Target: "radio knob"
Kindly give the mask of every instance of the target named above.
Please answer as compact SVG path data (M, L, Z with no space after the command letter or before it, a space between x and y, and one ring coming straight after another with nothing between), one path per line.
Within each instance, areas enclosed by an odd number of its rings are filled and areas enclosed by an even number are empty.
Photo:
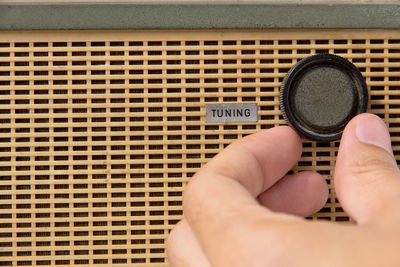
M352 118L358 114L366 112L368 104L368 90L364 78L359 70L349 61L339 56L328 54L320 54L305 58L298 62L288 73L281 88L280 102L282 111L287 122L299 132L303 136L312 140L323 141L333 141L340 138L346 125Z

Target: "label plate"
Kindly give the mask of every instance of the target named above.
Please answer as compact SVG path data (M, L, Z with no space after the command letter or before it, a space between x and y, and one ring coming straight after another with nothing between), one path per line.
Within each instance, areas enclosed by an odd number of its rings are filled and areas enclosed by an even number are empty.
M206 106L206 123L217 123L238 122L258 122L258 109L257 104L212 104Z

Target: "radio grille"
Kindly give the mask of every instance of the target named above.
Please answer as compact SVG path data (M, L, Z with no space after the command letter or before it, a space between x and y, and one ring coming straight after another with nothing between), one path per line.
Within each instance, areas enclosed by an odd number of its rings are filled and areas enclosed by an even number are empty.
M0 266L59 265L91 266L126 265L166 266L165 241L169 231L182 217L182 192L186 183L199 168L231 142L246 135L285 123L279 109L279 88L286 73L298 60L313 54L326 53L337 54L352 61L362 71L370 90L370 111L382 117L390 128L395 156L399 160L400 144L400 31L339 30L287 31L184 31L2 32L0 39ZM311 218L345 222L350 221L337 202L331 180L339 142L326 143L305 141L302 159L292 171L315 170L325 176L330 186L330 197L325 207ZM259 122L251 123L207 124L205 120L205 105L219 103L258 103Z

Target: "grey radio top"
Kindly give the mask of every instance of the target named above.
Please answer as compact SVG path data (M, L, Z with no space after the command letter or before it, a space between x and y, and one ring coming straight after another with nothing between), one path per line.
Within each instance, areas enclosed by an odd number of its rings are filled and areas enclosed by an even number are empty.
M264 1L185 1L131 1L124 2L90 1L86 2L70 1L51 2L47 1L28 1L0 2L0 30L126 30L149 29L400 29L400 1L386 0L382 1L370 0L357 1L343 0L334 2L323 0L318 1L304 0L287 0L282 2L274 0Z

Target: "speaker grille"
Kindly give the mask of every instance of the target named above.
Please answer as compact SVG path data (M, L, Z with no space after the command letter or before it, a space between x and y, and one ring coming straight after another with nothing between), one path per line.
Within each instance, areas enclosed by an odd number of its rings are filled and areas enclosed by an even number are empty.
M298 60L313 54L326 53L337 54L352 61L362 71L370 90L370 111L382 117L390 128L395 156L400 159L400 32L379 30L269 31L192 31L2 32L0 39L0 266L59 265L92 266L125 265L168 266L165 256L165 241L169 231L182 217L182 192L186 183L199 168L231 142L246 135L285 123L279 108L279 88L286 73ZM326 143L305 141L303 156L293 171L316 170L326 178L330 188L330 197L325 207L311 218L345 222L350 221L339 205L331 182L338 142ZM218 103L257 103L259 111L259 122L251 123L207 124L205 120L205 105Z

